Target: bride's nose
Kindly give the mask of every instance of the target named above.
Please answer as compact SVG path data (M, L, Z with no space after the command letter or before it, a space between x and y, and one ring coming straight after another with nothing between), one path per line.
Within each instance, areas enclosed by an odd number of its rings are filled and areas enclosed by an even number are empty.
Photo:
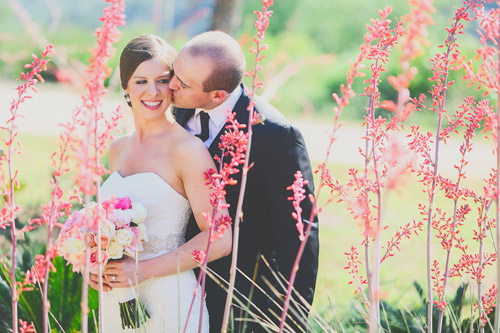
M156 96L158 94L159 90L156 83L154 82L150 84L148 84L147 90L146 90L148 94L152 96Z

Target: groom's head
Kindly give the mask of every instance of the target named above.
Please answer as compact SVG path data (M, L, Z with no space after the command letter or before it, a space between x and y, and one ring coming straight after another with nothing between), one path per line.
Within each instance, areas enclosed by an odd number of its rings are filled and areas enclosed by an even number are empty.
M209 110L224 102L228 96L242 81L246 68L245 56L237 41L225 33L217 31L209 31L196 36L182 47L173 63L173 70L174 74L169 85L173 92L173 105L182 108L202 108Z

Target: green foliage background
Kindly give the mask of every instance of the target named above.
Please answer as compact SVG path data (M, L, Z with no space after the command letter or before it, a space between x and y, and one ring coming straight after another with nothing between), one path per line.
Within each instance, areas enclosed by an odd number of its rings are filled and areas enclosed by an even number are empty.
M394 8L391 17L394 25L397 19L409 11L407 1L371 0L329 1L315 0L301 1L274 1L270 26L266 34L266 42L270 46L263 64L265 69L261 74L265 90L279 74L287 77L278 87L275 94L270 94L271 102L286 115L297 117L310 116L330 119L333 102L330 94L339 91L340 84L344 83L346 71L357 54L370 19L378 17L378 9L390 5ZM57 30L51 29L49 12L44 1L18 0L28 10L40 33L49 42L54 44L57 52L63 54L71 61L77 61L85 65L95 41L92 33L99 24L98 19L101 15L104 1L94 0L83 2L56 1L62 12ZM23 64L30 61L31 53L41 49L41 39L35 43L28 35L26 28L14 14L7 2L0 2L0 50L16 59L13 63L0 62L0 77L15 78L22 69ZM126 5L127 26L120 28L124 35L116 46L119 52L128 40L137 34L149 32L161 35L178 48L190 37L183 28L158 31L152 24L151 11L154 1L127 0ZM434 24L429 29L430 49L426 49L426 53L414 61L419 73L410 88L415 96L430 89L430 84L428 80L430 64L428 58L437 52L437 48L446 37L445 27L454 13L453 3L446 0L435 0ZM244 2L241 25L236 34L246 51L255 32L253 25L255 18L254 11L261 8L261 0L248 0ZM381 85L382 99L395 99L395 92L385 79L389 75L399 73L398 55L394 54L383 77ZM363 97L356 97L345 111L345 117L357 119L363 115L366 101ZM479 41L474 36L475 27L473 23L467 27L472 34L461 41L463 54L472 54ZM462 97L461 91L466 87L455 88L449 97L455 105ZM357 91L361 91L363 85L361 77L355 82ZM111 68L116 68L118 61L117 56L110 61ZM461 73L452 73L451 79L459 81ZM248 51L247 56L250 68L253 58ZM113 83L114 92L119 92L119 86Z
M274 12L266 38L269 49L263 63L264 71L260 74L264 84L263 94L268 93L279 77L285 77L274 94L270 94L271 102L288 117L305 117L327 122L331 121L333 104L331 94L339 91L340 84L344 83L347 70L359 51L369 20L378 16L377 10L389 4L393 6L392 21L408 12L408 4L402 0L359 0L339 1L307 0L275 1L272 8ZM58 29L50 30L50 18L45 1L20 0L40 30L40 35L55 45L56 51L71 61L85 66L95 42L94 31L100 24L98 20L106 3L102 0L89 0L81 2L59 0L61 19ZM343 271L345 260L341 252L345 249L344 245L358 243L359 235L353 228L349 214L337 206L324 211L335 222L323 224L321 232L323 251L322 265L328 267L328 274L318 280L317 310L327 318L331 315L326 294L336 296L330 301L340 314L358 311L347 308L343 298L347 293L352 300L352 288L347 287L348 278ZM36 169L23 172L21 185L26 187L19 192L19 203L27 207L19 218L24 225L31 216L39 215L36 207L47 198L50 188L48 182L50 172L46 162L58 144L51 138L23 137L26 148L19 164L28 164L32 158L41 162ZM8 54L12 62L0 61L0 79L12 80L18 77L24 64L31 61L31 53L39 53L41 40L34 41L29 37L26 28L12 12L7 1L0 1L0 54ZM425 54L414 60L413 65L418 68L418 74L410 88L413 98L428 91L432 83L428 81L431 65L429 58L436 53L446 37L445 29L454 13L454 5L460 5L462 1L435 0L434 23L429 29L430 48L425 49ZM181 30L157 31L151 22L151 11L153 0L127 0L127 25L121 28L123 35L116 47L118 53L129 39L141 33L149 32L161 35L178 49L190 36ZM419 262L396 259L400 269L397 280L394 272L383 272L384 289L392 293L392 297L411 307L410 300L421 306L419 296L407 284L416 279L414 267L424 267ZM253 11L261 8L261 0L246 0L244 4L241 26L236 35L245 50L250 46L250 38L255 35ZM394 221L403 221L423 198L411 193L403 193L393 201L395 209L390 211ZM395 99L395 91L387 82L386 77L400 72L398 49L394 50L380 86L383 99ZM460 78L462 74L452 72L450 79L457 81L448 95L447 105L450 110L470 93L481 94L466 88ZM353 121L361 119L367 104L367 98L356 96L344 111L343 120ZM462 53L471 56L478 44L474 23L467 26L467 34L459 37ZM433 112L413 114L411 121L423 126L433 126L435 119ZM410 241L406 246L416 253L422 239ZM21 245L31 254L44 252L25 242ZM112 78L108 83L112 93L121 94L118 85ZM31 256L19 260L23 270L34 262ZM359 93L363 90L363 78L357 78L354 89ZM341 181L346 172L343 165L335 169ZM109 63L110 67L116 69L119 57L114 57ZM247 52L249 68L253 60L252 55ZM38 236L42 244L44 236L42 231ZM59 311L55 303L51 300L54 311ZM343 241L342 247L331 239ZM50 75L44 74L47 80L55 80ZM66 269L61 269L61 274L67 274ZM69 327L79 327L73 322ZM3 285L2 293L8 292ZM60 280L63 276L53 276Z

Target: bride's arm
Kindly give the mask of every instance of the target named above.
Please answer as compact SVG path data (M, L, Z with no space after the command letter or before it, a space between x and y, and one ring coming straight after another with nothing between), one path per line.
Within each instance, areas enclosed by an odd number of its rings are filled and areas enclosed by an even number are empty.
M193 259L192 253L196 250L205 251L207 247L210 226L203 216L204 212L211 215L213 210L210 201L210 191L203 174L210 168L215 168L213 161L205 147L200 145L201 141L195 141L195 144L186 144L190 147L182 147L177 155L179 176L183 184L186 196L189 201L194 215L201 232L175 250L158 257L136 263L133 259L114 261L107 264L105 274L117 274L119 282L112 283L112 287L122 287L130 285L127 281L134 281L141 282L150 278L170 275L192 269L198 265ZM231 253L232 243L232 229L230 226L220 238L212 241L209 252L208 261L216 260ZM227 209L217 211L216 218L228 214Z

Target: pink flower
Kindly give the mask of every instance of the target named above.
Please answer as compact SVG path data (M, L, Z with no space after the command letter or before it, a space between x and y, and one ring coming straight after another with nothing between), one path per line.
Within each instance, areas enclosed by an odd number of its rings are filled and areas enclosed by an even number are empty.
M129 197L123 197L125 198L120 198L116 204L115 203L115 208L118 209L122 210L131 209L132 207L132 203Z
M109 243L110 239L110 237L109 236L105 234L101 234L101 249L106 249ZM93 233L91 233L90 236L90 247L97 247L97 235Z
M137 227L130 227L131 231L134 233L134 237L133 237L131 242L130 245L125 248L125 252L131 256L134 256L136 252L140 252L144 250L142 241L139 239L138 234L139 236L139 231Z
M201 264L203 264L206 257L206 253L205 251L195 250L192 252L193 258L193 260Z
M71 229L72 228L74 224L79 225L81 225L84 217L82 213L79 211L74 211L70 216L65 222L64 225L64 229L67 230Z
M98 251L97 247L94 247L90 249L90 264L89 268L90 272L97 272L99 263L98 259ZM107 263L108 257L105 251L101 250L101 256L102 264L104 265Z
M125 211L120 209L116 209L111 212L111 213L108 220L112 221L115 225L117 229L126 228L130 226L130 223L132 219L131 215Z

